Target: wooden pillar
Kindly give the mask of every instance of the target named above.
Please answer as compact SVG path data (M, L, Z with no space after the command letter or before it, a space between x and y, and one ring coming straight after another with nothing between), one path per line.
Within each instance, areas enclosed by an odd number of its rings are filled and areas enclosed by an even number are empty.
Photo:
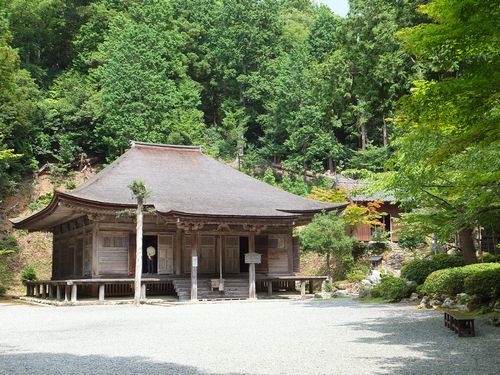
M92 225L92 255L91 272L92 276L98 276L99 274L98 250L98 241L99 223L94 221Z
M250 263L249 266L249 298L251 299L255 299L256 297L256 293L255 272L255 263ZM255 251L255 232L251 231L249 235L249 253L254 253Z
M53 286L54 285L50 284L48 286L48 296L49 298L53 298Z
M71 302L77 302L77 285L75 284L74 283L71 287Z
M194 230L191 234L191 300L198 300L197 279L198 257L199 234L198 230Z
M300 281L301 296L302 300L305 296L306 284L306 283L305 279Z
M175 239L175 253L174 260L175 258L174 264L175 268L174 269L174 273L179 276L182 272L182 230L178 229L176 232Z
M57 300L61 300L62 296L61 295L61 286L62 285L58 284L56 286L56 298Z
M141 300L146 300L146 283L143 283L141 286Z
M272 296L273 291L272 280L269 280L268 283L268 296Z
M314 281L315 280L311 279L309 281L309 293L312 294L314 293Z
M105 299L105 284L99 284L99 301L104 301Z

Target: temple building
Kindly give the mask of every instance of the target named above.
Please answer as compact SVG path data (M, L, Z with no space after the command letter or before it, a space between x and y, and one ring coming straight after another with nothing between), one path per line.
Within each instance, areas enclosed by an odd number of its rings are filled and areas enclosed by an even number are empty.
M315 213L343 208L345 204L322 203L291 194L253 178L203 154L200 147L167 145L132 142L132 147L116 160L83 184L70 192L56 192L47 207L27 217L11 219L15 228L33 231L48 231L53 233L52 279L28 285L28 295L77 300L77 296L112 296L125 295L132 292L135 268L136 234L135 216L126 213L133 213L137 205L128 186L136 179L143 180L151 195L145 202L143 246L143 281L144 295L165 294L177 295L181 300L218 297L255 298L257 289L265 286L271 289L289 281L306 281L296 275L300 270L299 241L293 234L293 228L310 222ZM147 250L151 246L154 250L152 269L147 267ZM309 278L310 285L315 279Z

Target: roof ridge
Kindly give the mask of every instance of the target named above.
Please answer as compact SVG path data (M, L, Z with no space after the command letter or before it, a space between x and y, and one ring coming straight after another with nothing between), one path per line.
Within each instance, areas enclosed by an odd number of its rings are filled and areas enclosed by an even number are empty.
M170 144L154 143L130 140L132 147L140 146L152 147L173 148L180 149L197 150L201 152L202 150L202 146L200 145L178 145Z

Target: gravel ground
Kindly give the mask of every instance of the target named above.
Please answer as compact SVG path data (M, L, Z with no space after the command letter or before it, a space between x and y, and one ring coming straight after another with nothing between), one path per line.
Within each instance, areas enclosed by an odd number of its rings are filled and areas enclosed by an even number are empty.
M215 303L134 307L129 305L111 306L45 307L0 304L0 374L199 374L489 374L500 374L500 329L487 324L487 319L479 319L476 324L477 338L460 338L444 327L441 313L417 310L412 306L362 303L352 299L338 299L327 301L270 301Z

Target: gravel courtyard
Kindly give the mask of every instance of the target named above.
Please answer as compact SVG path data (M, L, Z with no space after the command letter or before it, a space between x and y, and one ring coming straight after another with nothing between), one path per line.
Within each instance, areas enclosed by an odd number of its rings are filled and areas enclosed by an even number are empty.
M281 374L498 374L500 369L500 329L487 324L486 319L479 319L476 329L479 336L472 338L460 338L444 327L441 313L415 310L415 306L368 304L349 299L339 299L328 301L265 301L132 307L128 305L110 306L42 307L14 304L0 304L0 374Z

